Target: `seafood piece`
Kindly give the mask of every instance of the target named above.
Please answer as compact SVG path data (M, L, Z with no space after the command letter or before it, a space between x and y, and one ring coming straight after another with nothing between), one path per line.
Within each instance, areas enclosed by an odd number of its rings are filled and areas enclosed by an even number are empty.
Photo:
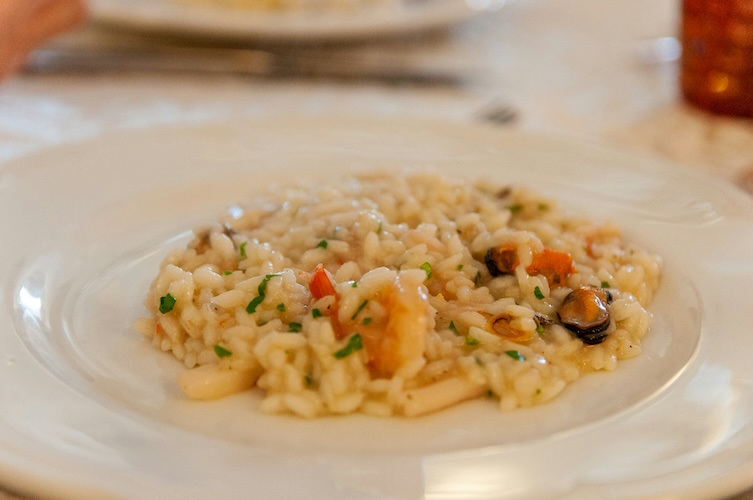
M526 342L531 340L532 336L532 331L519 327L519 322L515 322L513 317L509 313L503 312L488 319L487 326L487 330L501 337L514 342Z
M424 350L424 335L433 326L429 319L429 303L426 289L423 283L424 274L398 273L390 284L378 291L375 297L370 299L380 303L387 313L380 319L369 318L368 324L361 321L358 316L370 301L365 299L353 317L348 320L338 319L339 298L332 277L320 263L315 270L309 283L309 289L315 299L332 295L336 299L328 315L337 339L343 339L354 333L359 333L368 357L368 365L372 375L379 377L391 377L402 367L412 361L422 357Z
M433 412L460 402L478 397L488 391L488 384L471 381L463 377L456 376L419 388L407 390L402 396L400 404L404 415L410 417L417 416Z
M397 370L409 362L422 356L424 351L424 336L429 328L429 303L425 288L421 281L407 279L399 274L384 296L388 317L384 328L376 337L370 334L377 329L370 329L364 330L364 340L369 359L369 366L377 374L388 377L394 375Z
M545 248L541 253L534 255L531 265L526 268L526 272L530 275L543 275L547 280L550 287L565 286L567 281L567 277L575 271L572 257L567 253Z
M398 274L393 282L380 295L379 300L385 307L387 314L385 318L368 325L360 325L359 330L362 335L364 346L368 355L368 365L373 375L380 377L391 377L402 367L422 357L424 352L425 336L431 326L429 319L429 303L426 290L419 275L411 274Z
M585 344L594 345L603 342L607 336L606 330L609 328L611 319L608 305L611 301L611 294L603 288L585 286L574 290L566 296L557 312L559 318L563 325L578 336Z
M187 397L194 400L205 400L218 399L236 393L241 392L253 386L263 371L257 362L251 367L244 370L225 369L215 365L205 365L186 370L178 374L177 379L179 386Z
M517 255L517 248L513 245L507 244L500 246L490 248L485 255L484 261L490 274L494 277L506 274L513 274L515 269L519 263Z
M575 272L571 255L567 253L546 248L541 252L534 255L531 263L525 270L530 275L544 275L550 287L565 286L569 275ZM490 248L485 255L484 260L488 271L494 277L506 274L513 274L519 263L516 246L509 244Z

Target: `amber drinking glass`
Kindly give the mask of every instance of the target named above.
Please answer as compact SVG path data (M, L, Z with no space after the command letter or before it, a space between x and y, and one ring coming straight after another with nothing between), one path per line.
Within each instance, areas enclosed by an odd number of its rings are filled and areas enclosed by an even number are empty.
M683 50L681 62L681 86L684 97L688 102L714 113L738 116L753 117L753 0L683 0L681 38Z

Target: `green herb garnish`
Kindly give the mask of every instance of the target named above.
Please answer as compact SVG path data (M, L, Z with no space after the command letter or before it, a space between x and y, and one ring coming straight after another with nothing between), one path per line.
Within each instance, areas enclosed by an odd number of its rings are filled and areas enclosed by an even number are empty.
M458 329L454 323L454 321L450 321L448 328L451 331L456 335L459 335Z
M276 306L277 310L281 312L285 312L286 311L286 307L284 303L281 303Z
M371 317L365 317L362 323L363 325L367 325L371 324L373 320L372 319Z
M246 308L247 313L249 314L253 314L256 310L257 307L262 303L264 299L264 295L259 295L249 302L249 303Z
M431 279L433 271L431 264L428 262L424 262L420 267L421 269L425 271L427 275L427 279Z
M522 211L524 207L523 204L517 203L518 204L514 204L507 207L510 211L512 214L518 213Z
M545 332L543 325L539 324L538 323L536 327L536 331L539 335L543 335Z
M504 352L506 354L513 359L517 360L518 361L525 361L525 357L518 351L514 350L509 350Z
M466 337L466 345L471 346L476 346L480 344L480 342L478 339L468 336L470 337Z
M322 312L317 308L314 308L312 311L312 317L314 318L318 318L323 316Z
M608 281L602 281L601 283L601 287L604 288L610 288L610 285Z
M240 253L241 257L245 258L247 257L246 252L246 248L248 241L244 241L240 246Z
M326 249L328 246L328 241L324 239L322 239L317 245L318 248Z
M266 291L267 286L270 280L274 277L281 276L281 273L276 273L272 274L267 274L260 284L257 290L259 290L258 291L260 295L264 295Z
M255 312L257 307L262 303L265 297L266 290L268 283L273 277L280 276L279 272L278 274L270 274L266 275L264 279L263 278L258 287L258 296L251 301L249 303L246 308L247 313L251 314Z
M479 283L481 278L481 273L482 272L478 271L473 280L475 286L478 286Z
M464 266L463 264L459 264L457 267L457 271L462 271L462 270Z
M302 331L302 323L292 322L288 324L289 330L289 332L298 333Z
M229 350L225 348L218 344L215 344L213 347L214 351L219 358L223 358L228 357L232 355L232 351Z
M159 309L160 313L165 314L173 310L176 303L176 299L169 293L164 296L160 298L160 302Z
M357 333L350 337L347 344L343 348L339 350L334 353L334 357L337 359L342 359L348 356L352 353L359 350L363 349L363 345L361 335Z
M351 317L351 320L355 320L356 318L360 313L367 305L368 304L368 300L364 300L358 307L354 313Z
M222 273L225 275L232 275L234 271L232 270L226 270Z
M351 285L352 288L357 288L358 284L356 281L353 281Z
M544 294L542 292L538 286L537 285L534 289L534 295L537 299L541 300L545 298Z

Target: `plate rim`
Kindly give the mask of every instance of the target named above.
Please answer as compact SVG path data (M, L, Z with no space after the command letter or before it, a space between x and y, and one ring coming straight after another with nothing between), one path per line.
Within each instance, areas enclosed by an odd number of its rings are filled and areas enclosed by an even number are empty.
M12 161L9 163L24 163L30 156L26 156ZM716 487L724 486L728 487L732 487L732 480L730 483L726 483L722 484L722 483L716 485ZM85 145L89 140L84 140L77 144L76 147L86 146ZM196 128L197 124L184 124L183 127L192 128ZM529 136L532 134L525 132L514 132L512 134L519 133L525 136ZM698 179L703 179L706 177L704 173L696 172L699 174ZM630 156L640 156L630 153L624 153ZM176 128L174 124L167 127L172 129ZM49 150L45 150L39 153L47 154ZM668 162L660 162L657 160L650 160L656 162L668 164ZM715 494L719 492L718 488L717 490L714 490ZM0 170L4 166L0 163ZM741 474L740 481L742 481L743 474ZM456 124L453 124L452 127L456 126ZM251 120L256 121L256 118ZM203 126L200 123L198 126ZM602 146L596 146L600 148ZM609 149L608 147L603 149ZM752 204L748 207L753 206ZM422 119L418 121L423 121ZM116 136L117 134L119 132L116 132ZM92 140L97 140L96 138ZM702 488L699 489L702 490ZM537 134L540 135L542 134ZM64 147L66 146L61 146Z
M308 16L300 11L291 13L270 11L238 15L236 10L221 11L210 7L173 5L170 0L157 0L162 3L135 10L122 0L90 0L90 16L93 21L104 26L149 33L165 33L177 36L189 35L227 40L261 41L307 43L326 41L337 43L384 38L392 38L443 29L471 18L481 12L472 8L463 0L417 0L415 5L391 9L367 10L348 16L338 13L320 12Z

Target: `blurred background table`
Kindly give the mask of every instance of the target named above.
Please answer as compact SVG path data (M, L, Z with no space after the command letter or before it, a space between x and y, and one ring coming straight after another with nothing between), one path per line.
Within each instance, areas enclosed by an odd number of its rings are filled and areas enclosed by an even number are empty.
M144 127L173 121L214 119L229 111L257 115L269 112L300 113L360 113L399 117L404 115L452 120L476 119L492 103L514 106L517 116L515 126L532 131L576 135L667 158L735 180L744 167L753 166L753 125L750 120L718 118L683 104L678 93L676 50L670 38L678 32L679 0L645 0L601 2L597 0L572 0L566 3L549 0L511 0L496 11L485 12L448 30L423 36L322 47L303 47L312 58L347 58L399 66L451 73L465 79L458 85L385 85L371 80L334 82L323 79L255 79L225 75L187 75L148 71L115 71L84 74L48 72L24 74L0 86L0 159L7 159L61 142L81 139L123 128ZM113 38L112 30L93 27L56 43L68 47L89 47Z
M181 74L157 71L113 70L88 73L46 71L43 65L0 84L0 162L14 159L57 144L86 139L121 130L177 123L209 121L235 115L258 116L274 113L310 115L325 114L355 114L393 118L412 117L467 122L482 119L491 109L504 108L505 125L539 133L564 135L664 158L735 182L747 167L753 167L753 121L713 116L687 106L680 100L677 82L677 47L672 39L678 32L679 0L569 0L513 0L497 10L482 13L447 30L400 39L328 46L277 47L273 50L298 51L311 58L347 58L363 61L451 74L460 78L458 84L420 83L386 83L372 79L337 81L324 78L254 78L225 74ZM53 47L90 48L119 37L110 30L93 26L57 41ZM744 492L740 498L753 498Z

